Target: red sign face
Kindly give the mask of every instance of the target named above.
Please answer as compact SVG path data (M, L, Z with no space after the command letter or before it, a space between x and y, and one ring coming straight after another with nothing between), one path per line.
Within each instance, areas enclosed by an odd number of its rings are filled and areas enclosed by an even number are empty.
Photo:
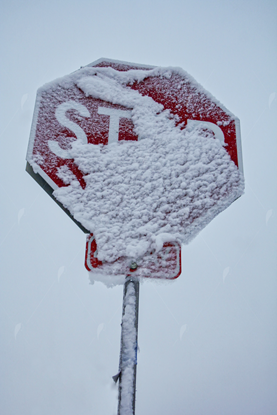
M27 170L54 199L53 191L67 185L58 174L61 167L66 166L78 180L84 190L86 186L83 174L70 155L71 143L77 140L85 144L90 143L96 145L100 144L105 145L122 140L138 140L131 117L131 110L120 105L88 96L72 80L72 75L49 83L38 90L27 156ZM172 72L171 76L149 76L126 86L137 91L143 96L148 96L157 103L163 105L164 110L168 110L174 119L177 126L183 129L190 125L201 122L202 127L209 129L225 148L236 165L242 170L239 120L206 91L189 75L178 70ZM146 262L141 264L138 269L143 270L144 276L160 275L164 269L164 263L171 270L166 278L176 278L180 273L180 245L171 243L164 246L156 256L149 253ZM87 67L110 67L118 71L126 71L133 69L151 70L153 67L103 59L92 63ZM107 268L107 264L100 263L94 255L96 248L95 241L90 239L86 256L86 267L91 270L98 268ZM90 233L81 224L77 222L61 204L57 202L81 228L85 232ZM125 263L124 268L128 268L129 264ZM118 260L124 262L122 258Z
M109 276L112 273L126 275L133 273L137 276L142 277L168 279L176 279L181 273L181 245L176 242L168 242L164 244L161 250L156 253L148 253L142 258L136 261L134 269L132 269L133 262L127 258L120 258L113 263L102 262L97 259L97 245L94 237L91 233L87 238L85 260L85 266L88 271L92 272L96 270L98 273L102 273Z

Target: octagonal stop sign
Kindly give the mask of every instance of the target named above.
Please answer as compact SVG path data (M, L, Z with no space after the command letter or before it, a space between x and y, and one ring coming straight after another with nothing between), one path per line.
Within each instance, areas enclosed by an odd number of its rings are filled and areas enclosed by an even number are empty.
M84 143L107 145L120 140L137 140L131 117L131 110L120 105L88 96L73 82L72 74L47 84L38 90L27 156L27 170L84 232L90 233L82 224L75 220L68 210L53 197L53 191L66 185L58 174L58 169L65 165L77 179L83 189L86 185L83 174L71 157L69 150L73 141L78 140ZM176 125L182 129L186 128L189 124L200 123L212 132L229 154L231 159L242 172L242 160L241 156L239 120L225 108L187 74L176 71L169 76L144 76L141 81L136 81L129 85L131 89L136 90L143 96L149 96L156 102L163 105L164 110L169 110L176 121ZM79 70L85 72L86 68L93 67L112 68L117 71L127 71L132 69L150 71L153 67L105 59L101 59ZM92 250L87 245L85 265L90 270L105 266L92 255ZM173 244L170 251L175 252L173 256L178 264L176 271L167 276L164 270L165 278L175 278L181 273L180 248ZM169 252L169 247L164 245L163 252ZM89 237L87 243L91 243L93 237ZM144 276L149 276L146 271Z

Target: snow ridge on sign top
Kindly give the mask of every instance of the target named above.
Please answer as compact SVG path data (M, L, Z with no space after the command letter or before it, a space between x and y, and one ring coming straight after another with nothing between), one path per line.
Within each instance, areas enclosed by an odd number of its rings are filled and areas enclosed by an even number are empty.
M66 157L72 159L84 176L85 186L81 186L79 181L66 164L58 168L58 176L65 186L56 189L54 195L84 227L94 234L97 242L99 260L111 262L121 257L140 258L151 250L160 250L165 242L176 241L187 243L220 212L226 208L243 193L244 184L242 175L224 147L227 143L215 134L215 130L207 124L188 122L186 128L179 121L179 117L149 96L143 95L137 88L131 87L150 77L164 77L168 80L176 74L187 77L186 73L177 68L155 68L151 70L131 70L122 72L109 68L92 67L83 69L59 81L63 88L69 87L73 82L88 97L96 98L114 104L118 104L130 111L130 115L139 141L118 141L107 145L86 143L79 139L71 142L71 147L67 149ZM230 113L229 120L222 120L227 126L234 117ZM201 95L201 88L194 82L193 87L198 88Z

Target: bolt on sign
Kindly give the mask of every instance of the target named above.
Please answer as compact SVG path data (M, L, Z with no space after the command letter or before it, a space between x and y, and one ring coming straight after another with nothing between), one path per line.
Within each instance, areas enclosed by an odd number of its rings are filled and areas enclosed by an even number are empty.
M239 120L188 74L180 68L162 68L104 59L99 60L68 75L47 84L38 90L27 156L27 170L87 235L85 265L92 278L123 278L124 284L121 344L119 371L113 378L115 382L119 381L118 415L135 414L139 283L139 278L144 277L175 279L181 274L181 243L188 243L219 213L225 209L242 194L244 189Z

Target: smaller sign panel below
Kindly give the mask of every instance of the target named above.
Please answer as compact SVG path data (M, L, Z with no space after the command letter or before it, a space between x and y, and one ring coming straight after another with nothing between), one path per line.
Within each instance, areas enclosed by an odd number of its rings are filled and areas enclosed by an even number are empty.
M176 279L181 273L181 245L177 242L165 242L162 249L157 252L150 252L144 255L144 257L135 260L125 257L112 262L102 262L97 259L97 245L93 233L87 236L85 259L85 266L87 270L93 273L107 275L127 275L131 273L136 276L141 277L164 279Z

